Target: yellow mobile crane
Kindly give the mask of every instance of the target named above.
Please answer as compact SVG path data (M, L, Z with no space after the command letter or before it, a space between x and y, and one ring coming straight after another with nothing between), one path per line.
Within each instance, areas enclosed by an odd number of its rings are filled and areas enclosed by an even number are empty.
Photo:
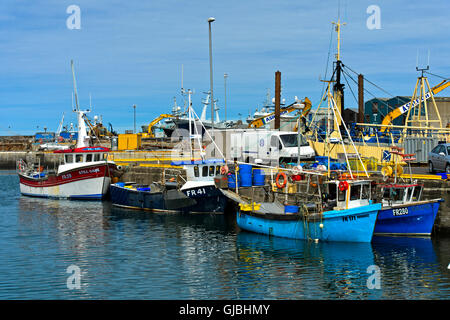
M381 123L382 127L381 126L380 132L384 132L391 123L392 125L392 121L403 114L407 112L411 109L418 105L420 101L420 98L418 98L413 101L407 103L388 113ZM450 81L444 80L430 90L432 91L427 93L423 98L422 96L422 101L426 100L433 95L433 96L446 88L450 85Z
M175 118L175 116L170 114L161 114L160 116L156 118L149 124L147 132L143 133L142 136L144 138L153 138L154 136L152 129L153 126L163 119L168 118Z
M271 122L275 119L275 112L272 112L266 116L258 118L249 123L249 128L258 128L263 126ZM309 112L311 108L311 102L306 96L303 101L304 107L300 118L306 120L306 116ZM298 103L297 101L285 107L280 109L280 116L298 109ZM293 130L296 131L296 129Z

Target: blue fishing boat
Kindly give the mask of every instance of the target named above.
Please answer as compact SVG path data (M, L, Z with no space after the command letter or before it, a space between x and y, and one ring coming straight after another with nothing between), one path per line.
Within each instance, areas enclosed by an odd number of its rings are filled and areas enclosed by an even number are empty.
M427 236L431 235L433 227L440 205L443 199L421 200L423 186L416 184L392 184L382 186L383 199L382 200L382 207L378 215L375 228L375 234L417 236Z
M291 206L285 206L278 202L240 205L237 215L237 224L241 229L266 235L296 239L330 241L355 242L371 242L378 212L381 208L381 203L373 204L370 199L371 191L371 182L366 180L337 180L326 183L327 189L323 194L322 203L303 203L301 207Z

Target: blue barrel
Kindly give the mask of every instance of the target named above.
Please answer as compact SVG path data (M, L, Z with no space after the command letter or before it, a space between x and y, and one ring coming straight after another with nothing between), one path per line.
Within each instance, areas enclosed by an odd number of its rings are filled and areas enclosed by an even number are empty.
M264 170L262 169L254 169L253 172L253 185L256 186L263 186L265 183L265 177Z
M252 165L250 164L241 164L239 165L239 169L240 183L238 180L239 186L244 187L251 187L252 185Z
M119 187L124 187L125 185L125 183L123 182L118 182L115 184Z
M236 177L234 173L230 173L229 175L228 173L228 188L236 188ZM240 178L238 175L238 183L240 182Z
M285 208L285 213L298 213L299 208L297 207L299 206L290 205L286 205Z

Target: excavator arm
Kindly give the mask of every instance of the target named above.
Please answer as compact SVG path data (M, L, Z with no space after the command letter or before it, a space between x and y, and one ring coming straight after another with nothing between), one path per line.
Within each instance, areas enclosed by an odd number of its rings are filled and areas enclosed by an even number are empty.
M160 121L165 118L172 118L175 116L168 114L161 114L160 116L156 118L149 124L147 132L147 137L154 137L153 130L152 132L152 127L158 123Z
M411 103L411 101L401 106L387 114L386 116L381 123L382 125L380 132L384 132L391 123L392 125L392 121L398 117L405 113L411 108L413 108L419 104L419 98L418 98ZM432 94L435 95L449 86L450 86L450 81L448 80L443 80L442 82L432 88L431 89ZM431 97L431 93L429 91L422 100L422 101L426 100Z

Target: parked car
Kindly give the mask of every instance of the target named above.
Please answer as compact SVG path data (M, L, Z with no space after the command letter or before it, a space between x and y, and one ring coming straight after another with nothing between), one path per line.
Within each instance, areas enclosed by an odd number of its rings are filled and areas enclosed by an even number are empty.
M435 171L450 173L450 143L444 143L438 145L429 152L428 156L428 160L429 172L432 173L437 172Z

